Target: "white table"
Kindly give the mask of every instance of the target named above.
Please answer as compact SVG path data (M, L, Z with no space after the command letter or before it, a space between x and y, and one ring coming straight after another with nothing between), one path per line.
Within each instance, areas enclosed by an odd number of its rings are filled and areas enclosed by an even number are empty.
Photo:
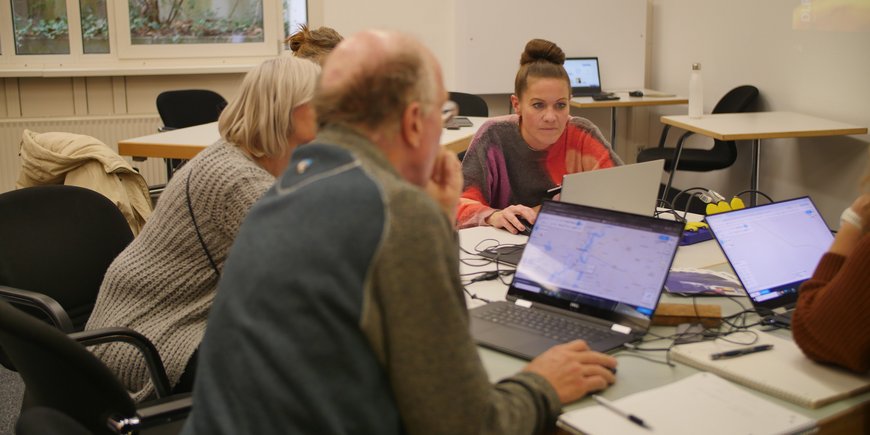
M686 98L674 95L664 96L647 96L650 95L661 95L662 93L658 91L647 89L641 89L645 96L639 97L631 97L627 91L614 91L613 93L620 97L618 100L596 101L591 97L576 97L572 98L570 103L572 107L583 108L611 108L611 122L610 137L611 147L616 148L617 116L617 108L623 107L630 108L634 107L688 104L688 99Z
M602 394L607 398L616 399L673 382L699 372L693 368L677 362L674 367L652 362L642 357L648 357L658 360L664 360L664 352L637 352L622 350L612 354L619 362L617 382ZM818 409L810 409L737 385L746 390L817 421L820 428L820 433L860 433L860 429L866 430L864 416L870 408L870 392L834 403ZM703 267L716 270L731 270L715 239L679 248L673 267ZM466 250L474 252L476 246L483 247L497 243L525 243L527 237L488 227L474 227L459 231L460 245ZM527 361L479 346L478 351L491 380L495 381L510 376L519 371L526 365ZM491 300L504 300L507 287L497 280L478 282L467 286L468 290L480 297ZM743 309L733 301L723 297L700 297L698 303L721 305L723 315L735 314ZM495 265L477 266L461 264L460 273L466 273L483 270L495 270ZM660 302L675 303L692 303L690 298L674 296L664 293ZM566 410L595 405L594 401L588 397L567 406ZM674 327L654 326L650 331L660 335L671 335ZM470 308L485 303L465 296ZM746 307L752 306L746 297L736 299ZM467 260L472 259L471 255L460 252L460 257ZM782 330L782 335L788 337L788 333Z
M216 122L206 124L133 138L123 140L118 142L119 154L128 156L141 157L149 157L169 159L190 159L203 149L217 141L220 137ZM472 138L481 125L488 118L482 117L468 117L474 126L466 127L455 130L444 129L441 138L441 145L455 152L461 151L467 148Z
M662 123L723 141L744 140L752 140L752 169L750 186L753 191L758 190L760 151L760 139L813 137L847 135L864 134L868 133L868 128L792 112L753 112L755 113L709 114L696 119L685 116L661 116ZM756 203L757 195L753 192L750 201L753 207Z

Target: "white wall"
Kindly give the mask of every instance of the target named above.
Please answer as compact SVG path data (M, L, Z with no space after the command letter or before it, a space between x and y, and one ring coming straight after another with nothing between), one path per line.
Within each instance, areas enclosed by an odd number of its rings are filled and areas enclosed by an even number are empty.
M445 83L450 90L483 94L511 92L520 54L526 42L534 38L552 39L570 56L600 56L604 86L621 88L636 87L643 81L646 50L648 0L550 0L538 5L524 0L476 0L470 3L459 0L444 0L427 2L398 0L311 0L309 18L312 26L327 25L347 36L364 29L377 28L400 30L416 35L432 50L442 65ZM590 18L600 16L613 18L605 20Z
M424 2L400 0L315 0L310 3L311 12L309 19L313 27L323 25L332 27L343 35L348 36L361 30L376 28L403 31L416 36L432 51L443 67L444 80L448 85L454 82L454 44L455 26L454 7L456 2L452 0L448 1L441 0Z
M744 84L754 84L761 92L760 110L793 111L867 127L870 121L870 2L849 2L863 10L846 12L845 16L857 17L864 13L865 21L857 23L864 31L793 30L793 18L800 24L801 13L815 20L816 27L825 27L822 8L836 2L825 0L653 0L652 25L650 32L649 87L687 95L691 63L702 62L705 108L708 113L723 94L733 87ZM838 227L839 213L858 195L860 178L868 166L868 135L842 137L764 140L761 147L760 190L779 200L806 194L812 197L831 226ZM674 183L679 187L706 186L729 195L748 188L750 175L749 142L738 142L738 163L730 169L708 173L678 172ZM685 107L675 106L651 112L649 144L658 142L660 114L685 114ZM694 146L709 147L713 142L699 138L693 141ZM855 22L832 26L843 28Z

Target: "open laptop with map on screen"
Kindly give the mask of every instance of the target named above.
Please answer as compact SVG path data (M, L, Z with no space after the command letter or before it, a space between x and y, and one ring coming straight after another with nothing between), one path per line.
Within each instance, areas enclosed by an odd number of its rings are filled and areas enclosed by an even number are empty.
M797 300L799 286L811 277L821 257L830 248L833 238L829 228L808 196L717 214L709 215L705 219L755 308L766 322L789 327L792 312Z
M561 201L594 207L644 215L653 216L658 202L660 180L664 165L664 159L650 161L564 175L561 187ZM480 251L478 255L511 265L518 265L524 245L498 245Z
M649 327L682 234L683 223L651 217L554 201L544 201L506 296L507 301L493 302L471 310L471 334L480 345L530 360L554 345L577 339L585 339L591 349L603 352L615 349L644 335Z

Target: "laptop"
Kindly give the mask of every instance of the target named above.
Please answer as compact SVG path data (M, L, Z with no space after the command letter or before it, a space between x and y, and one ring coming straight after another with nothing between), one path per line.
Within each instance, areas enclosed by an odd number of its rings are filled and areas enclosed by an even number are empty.
M799 286L811 277L821 257L831 246L834 237L809 196L706 216L706 221L754 306L766 322L789 327L792 312L797 300Z
M544 202L508 290L506 301L493 302L471 310L471 332L478 344L522 358L532 359L552 346L580 338L586 340L591 349L604 352L618 348L643 336L648 330L684 228L680 222L550 200Z
M659 187L664 166L664 160L655 160L647 162L564 175L562 184L560 200L565 202L649 216L654 216L659 194ZM517 265L522 255L523 245L499 245L481 251L478 255L512 265Z
M664 160L655 160L647 162L639 163L564 175L563 180L560 201L631 213L652 216L655 212L659 194L659 187L664 169Z
M569 77L571 85L572 97L585 96L593 96L610 94L602 92L602 86L600 76L599 62L597 57L574 57L567 58L563 64Z

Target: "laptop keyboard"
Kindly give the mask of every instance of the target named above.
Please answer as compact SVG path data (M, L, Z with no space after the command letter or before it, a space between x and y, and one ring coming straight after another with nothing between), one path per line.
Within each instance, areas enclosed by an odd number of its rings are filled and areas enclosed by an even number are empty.
M536 310L520 307L513 304L490 304L491 309L479 309L471 311L472 315L481 319L534 331L549 338L562 342L566 342L577 339L583 339L587 341L598 341L606 338L613 334L609 330L592 326L580 321L548 313L542 310Z

